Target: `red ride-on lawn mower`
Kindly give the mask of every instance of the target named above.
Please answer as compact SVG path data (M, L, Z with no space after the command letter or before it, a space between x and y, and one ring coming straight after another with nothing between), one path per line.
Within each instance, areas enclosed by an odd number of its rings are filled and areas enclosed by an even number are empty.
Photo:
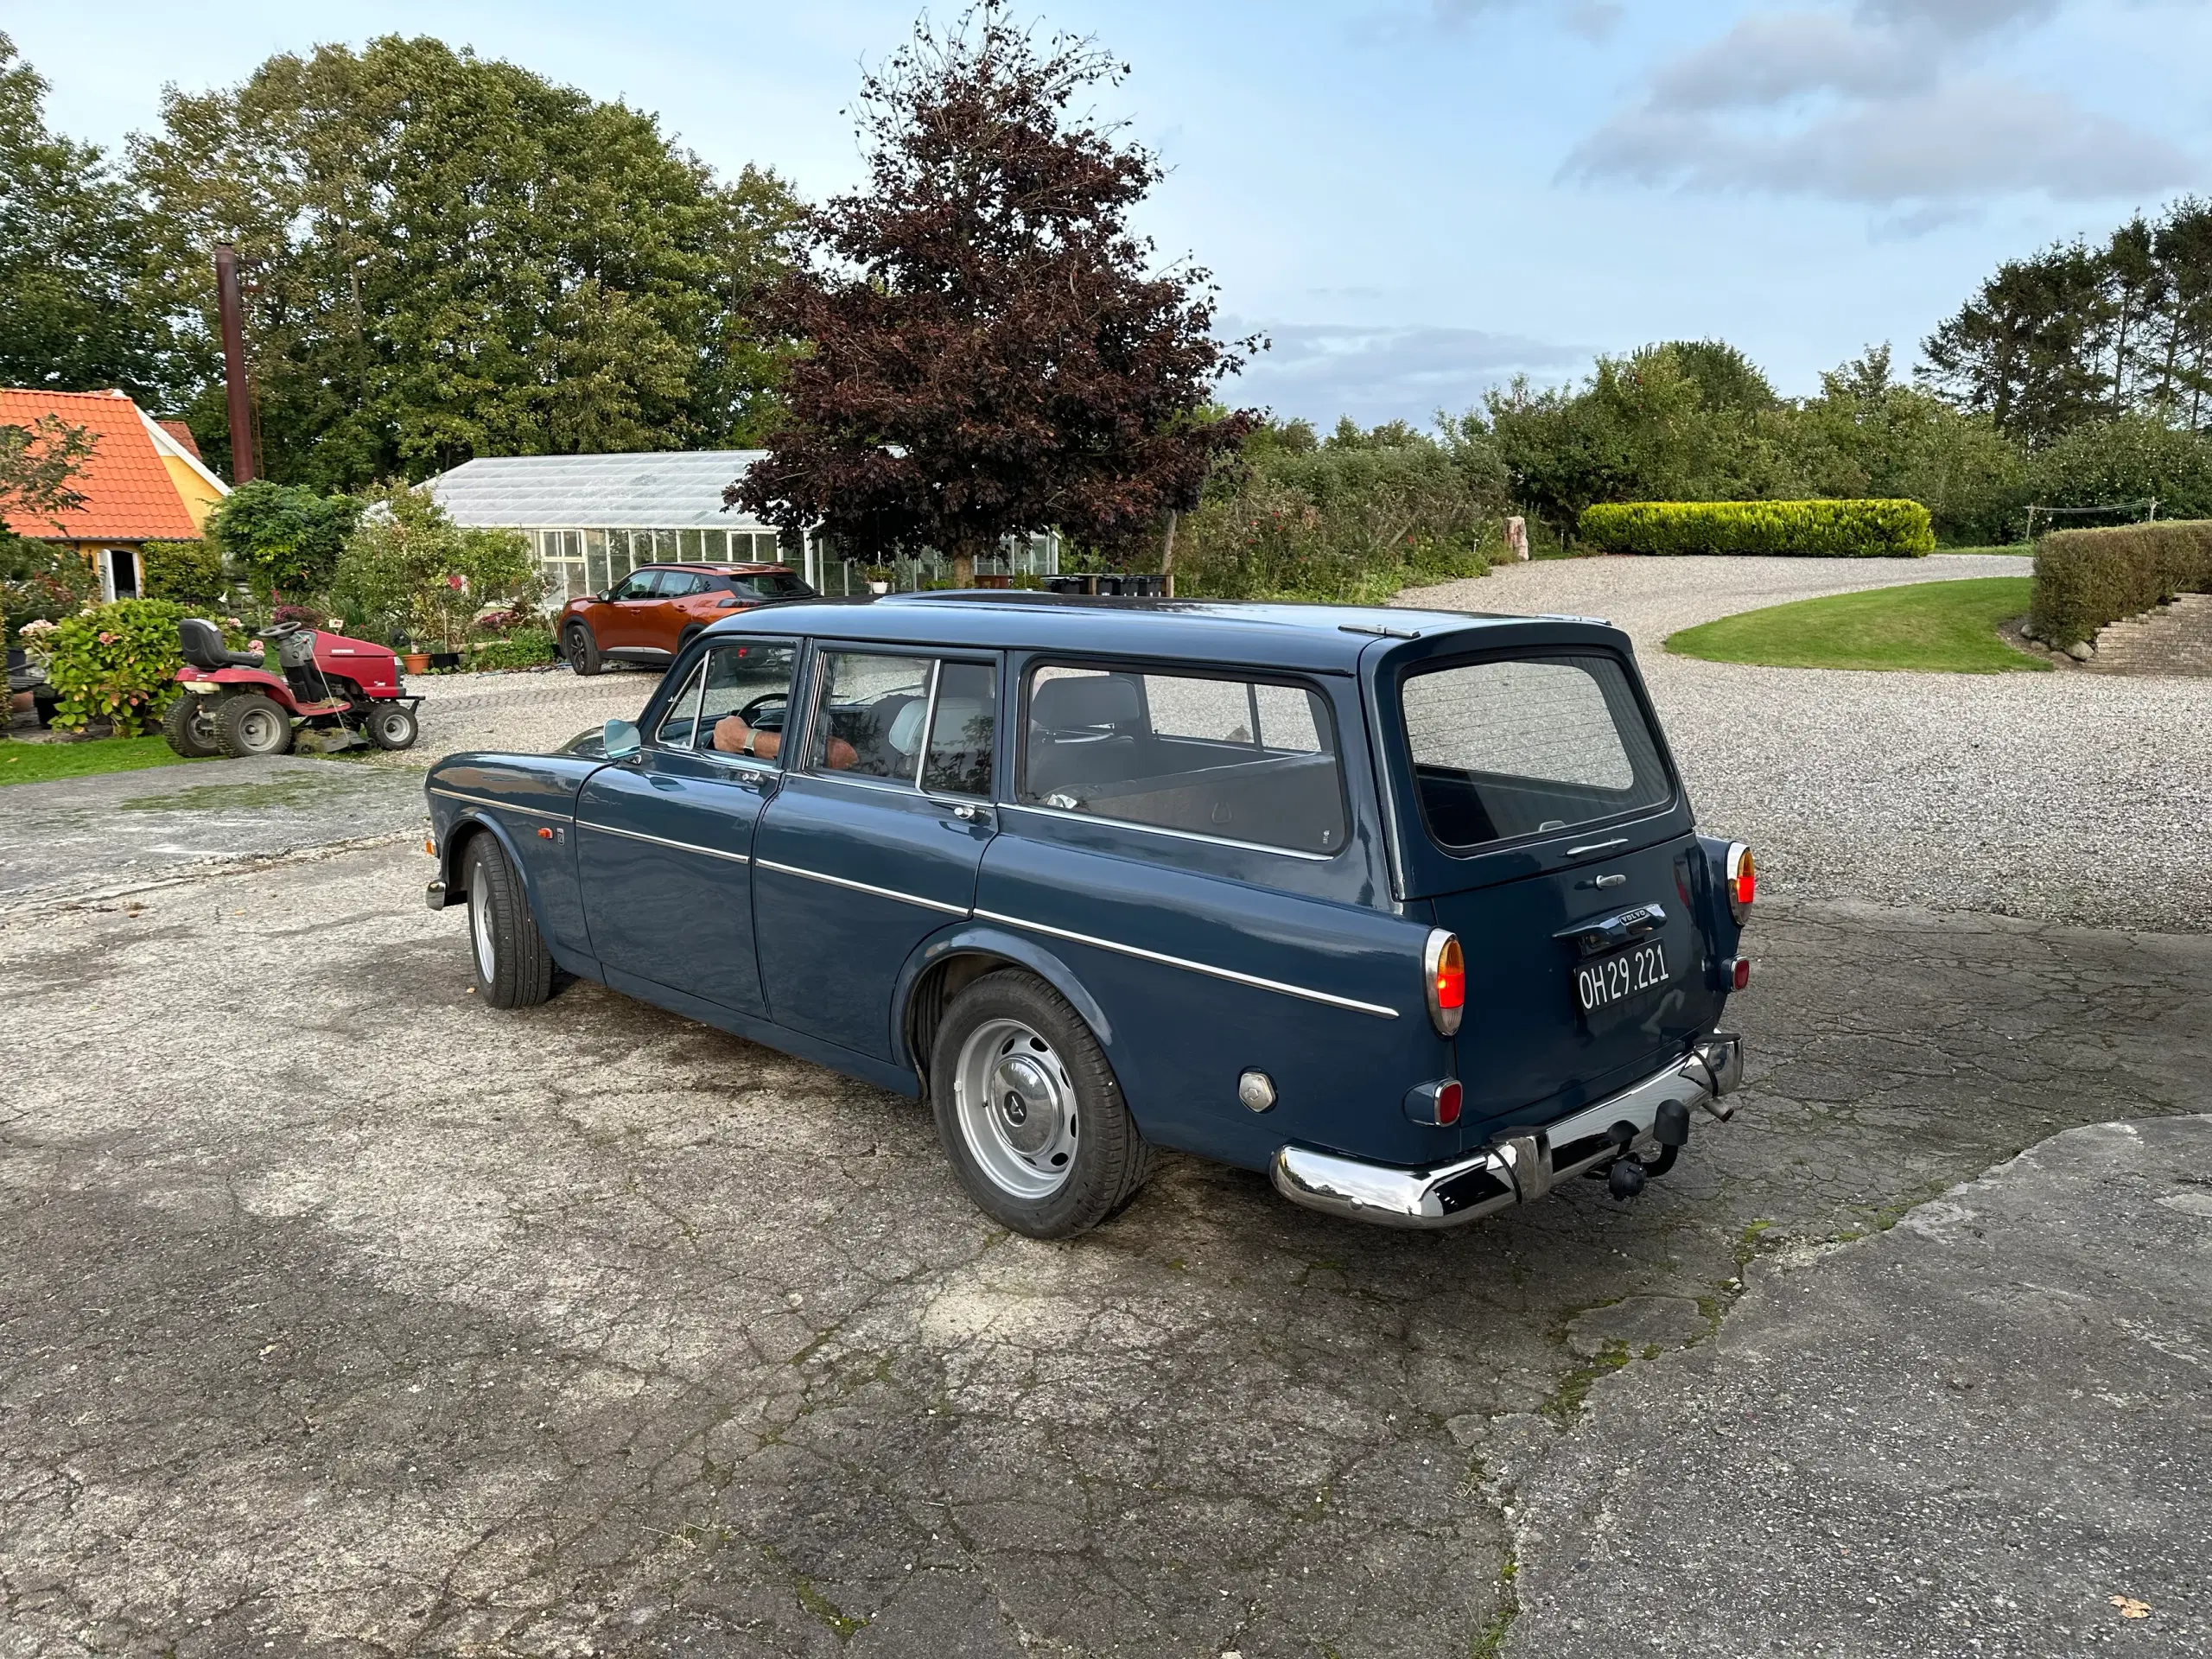
M201 759L225 752L234 757L284 754L292 746L295 723L360 734L385 750L406 750L418 736L417 698L403 695L397 658L390 648L288 623L262 631L259 638L275 641L282 676L265 669L266 656L228 651L215 624L189 618L178 624L185 665L175 677L186 690L164 717L164 735L179 755Z

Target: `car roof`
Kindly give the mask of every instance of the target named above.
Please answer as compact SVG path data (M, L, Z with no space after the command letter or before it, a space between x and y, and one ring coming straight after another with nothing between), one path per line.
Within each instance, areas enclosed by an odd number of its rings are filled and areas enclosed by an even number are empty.
M714 632L799 633L868 643L1089 652L1351 672L1364 649L1377 640L1466 635L1470 645L1532 628L1554 633L1561 623L1607 629L1598 619L1478 613L1406 608L1271 602L1096 597L1020 591L960 591L899 595L868 600L802 600L765 606L715 625Z
M635 569L672 569L721 575L745 575L770 573L789 569L786 566L772 562L707 563L669 562L636 565Z

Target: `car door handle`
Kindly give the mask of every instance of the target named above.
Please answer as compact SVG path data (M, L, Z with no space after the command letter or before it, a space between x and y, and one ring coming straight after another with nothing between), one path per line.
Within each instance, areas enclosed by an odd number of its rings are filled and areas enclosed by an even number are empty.
M963 804L956 806L952 810L953 816L962 821L973 823L982 821L986 816L984 808L974 805Z

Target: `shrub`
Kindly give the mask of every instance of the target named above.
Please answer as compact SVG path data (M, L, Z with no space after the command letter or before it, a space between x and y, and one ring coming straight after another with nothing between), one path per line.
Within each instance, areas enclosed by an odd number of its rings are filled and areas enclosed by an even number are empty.
M99 582L91 563L75 550L17 537L0 524L0 613L9 640L17 640L24 626L38 620L55 621L77 612L97 599Z
M2212 519L2154 523L2134 526L2056 531L2039 538L2035 553L2031 628L2044 642L2063 647L2089 639L2105 625L2144 612L2184 592L2212 592Z
M458 650L476 614L489 604L526 608L535 604L542 586L523 534L511 530L464 528L454 524L429 490L395 484L380 492L348 539L332 582L332 596L338 612L353 620L360 637L388 639L401 629L423 649L434 640L443 650Z
M227 603L220 553L215 546L206 541L156 541L145 543L141 550L144 575L144 598L173 601L188 607L204 610L225 607Z
M267 599L278 593L296 599L321 590L329 582L345 543L362 512L363 502L348 495L323 496L310 488L257 479L238 486L219 505L207 520L207 533L242 573L258 598Z
M1611 552L1656 555L1716 554L1822 556L1921 556L1933 550L1935 543L1929 512L1916 501L1878 499L1812 501L1653 502L1595 505L1583 511L1579 531L1584 540Z
M110 602L63 620L42 641L48 652L47 678L59 697L54 723L66 729L81 730L92 717L109 717L117 735L128 736L152 728L176 691L175 676L182 664L177 624L189 613L184 606L165 600L141 599Z
M479 670L514 669L550 664L555 660L555 644L552 634L545 629L524 629L477 643L470 648L469 666Z

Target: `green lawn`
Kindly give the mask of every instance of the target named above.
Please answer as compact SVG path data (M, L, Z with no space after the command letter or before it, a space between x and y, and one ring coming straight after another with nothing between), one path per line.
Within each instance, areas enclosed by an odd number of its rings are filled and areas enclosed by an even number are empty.
M183 761L158 734L139 737L73 742L55 742L0 740L0 785L46 781L178 764Z
M1797 601L1734 615L1675 633L1665 641L1670 652L1714 661L1778 666L1859 670L1925 670L1965 672L2048 670L2050 664L2006 644L1995 632L1999 625L2029 609L2031 578L1995 577L1927 582Z

